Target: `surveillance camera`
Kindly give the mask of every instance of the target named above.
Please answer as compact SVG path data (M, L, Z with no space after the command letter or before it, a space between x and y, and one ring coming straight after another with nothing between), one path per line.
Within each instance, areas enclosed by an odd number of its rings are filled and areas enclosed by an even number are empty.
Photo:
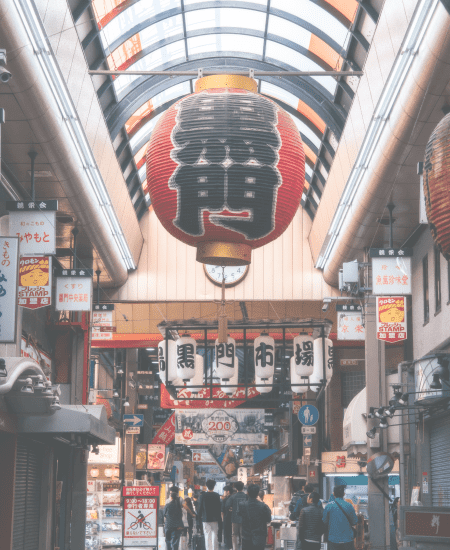
M323 312L327 312L329 308L331 301L331 299L329 298L324 298L323 302L322 309Z
M1 66L0 67L0 81L4 83L7 83L12 77L12 75L5 67Z
M6 83L11 79L12 75L5 67L6 63L6 50L4 49L0 49L0 81L4 83Z

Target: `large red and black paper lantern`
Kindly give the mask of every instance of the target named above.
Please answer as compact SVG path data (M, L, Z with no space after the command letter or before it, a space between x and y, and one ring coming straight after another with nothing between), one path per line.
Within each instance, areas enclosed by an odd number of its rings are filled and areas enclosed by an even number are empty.
M304 186L305 158L300 134L290 116L273 101L257 93L257 85L253 79L235 75L220 75L199 79L196 84L196 92L175 103L158 122L152 134L147 153L147 181L152 204L156 214L167 231L184 243L197 247L197 261L219 265L240 265L251 262L251 249L265 245L281 235L292 220L298 208Z
M446 259L450 261L450 114L441 120L433 132L427 144L424 163L424 191L427 217L432 235L434 240Z

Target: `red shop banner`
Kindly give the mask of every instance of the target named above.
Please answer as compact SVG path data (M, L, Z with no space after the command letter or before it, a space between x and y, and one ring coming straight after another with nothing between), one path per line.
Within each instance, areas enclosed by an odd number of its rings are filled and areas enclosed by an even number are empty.
M171 443L175 437L175 412L169 418L163 425L152 440L152 444L156 444L167 445Z
M190 409L213 408L233 408L243 404L248 400L261 394L253 387L248 388L247 397L245 388L238 388L232 395L233 399L226 399L230 397L222 390L220 386L213 386L211 399L211 389L206 387L197 392L192 391L186 388L178 392L178 399L175 400L168 392L164 384L161 383L161 408L170 409ZM191 399L192 397L205 399L201 401ZM241 397L243 399L235 399Z

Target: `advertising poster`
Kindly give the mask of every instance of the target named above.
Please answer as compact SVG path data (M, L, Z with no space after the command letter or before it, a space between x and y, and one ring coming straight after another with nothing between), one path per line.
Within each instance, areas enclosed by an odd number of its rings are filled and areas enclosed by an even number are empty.
M140 444L136 445L136 460L135 462L137 471L138 470L145 470L147 467L147 445L143 444Z
M212 392L212 399L210 388L202 388L196 395L196 397L207 398L210 400L200 401L194 401L189 399L195 392L187 388L180 391L176 400L174 400L165 387L161 382L161 407L167 409L193 409L208 408L212 407L217 409L222 408L234 408L261 394L253 387L248 388L247 399L245 388L237 388L233 395L233 400L225 400L229 396L222 390L220 386L214 386Z
M200 449L198 450L192 450L192 460L194 464L209 464L211 465L216 464L216 461L214 457L213 457L208 449Z
M406 305L406 298L402 296L400 297L377 297L377 312L376 316L377 322L377 339L382 340L389 343L393 343L405 340L407 336Z
M155 497L133 497L124 498L124 546L129 547L152 546L157 547L157 503L158 499Z
M18 305L30 309L35 309L51 305L52 287L52 268L51 257L44 257L22 256L19 262Z
M266 440L264 432L264 409L236 409L227 411L222 409L206 409L204 410L179 410L175 412L176 417L175 426L175 444L202 445L212 445L218 443L224 443L233 445L250 444L265 444Z
M17 301L18 265L19 245L17 237L0 237L0 343L12 343L16 341L16 323Z
M165 464L165 445L161 444L149 444L148 447L147 470L164 470Z

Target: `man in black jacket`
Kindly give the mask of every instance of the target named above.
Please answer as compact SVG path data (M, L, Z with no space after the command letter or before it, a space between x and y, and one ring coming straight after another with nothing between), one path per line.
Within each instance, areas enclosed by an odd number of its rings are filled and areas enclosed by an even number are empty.
M221 519L221 501L218 493L214 492L214 488L216 483L214 480L207 480L206 485L209 491L201 493L198 503L197 518L198 522L202 521L203 527L203 531L205 538L205 546L206 550L218 550L218 532L219 522Z
M267 536L267 525L272 519L270 508L264 503L257 499L260 488L258 485L250 485L248 488L248 500L244 501L240 501L238 512L242 519L242 550L264 550Z
M320 550L321 544L321 537L324 531L324 525L322 519L322 507L318 505L320 499L319 494L315 492L311 492L308 496L307 502L307 506L301 510L297 527L297 550Z
M231 511L232 533L232 544L233 550L239 550L242 540L242 521L241 517L238 512L239 508L241 502L245 501L247 497L243 491L244 485L242 481L238 481L234 483L237 492L230 496L226 502L226 507Z

